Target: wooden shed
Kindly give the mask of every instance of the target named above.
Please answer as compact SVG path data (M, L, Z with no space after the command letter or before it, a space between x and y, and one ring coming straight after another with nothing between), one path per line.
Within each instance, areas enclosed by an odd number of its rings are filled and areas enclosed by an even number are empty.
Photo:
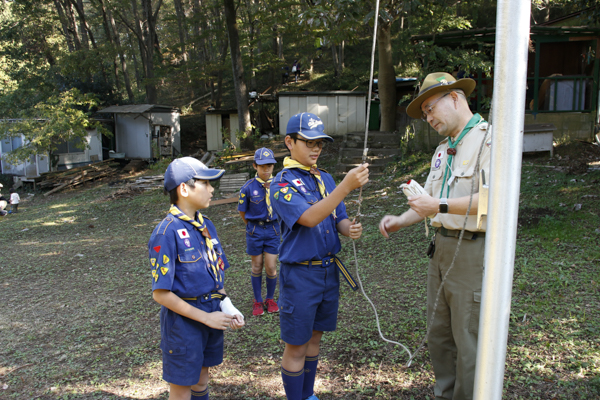
M364 131L366 120L366 92L342 91L329 91L327 92L282 92L278 93L279 101L279 126L280 134L285 135L287 123L292 116L298 113L305 112L309 112L314 114L321 118L324 124L326 134L341 135L351 132Z
M207 151L217 151L223 149L223 142L226 137L239 149L240 144L235 133L238 131L239 121L237 110L231 109L207 109L206 114Z
M181 154L180 111L177 107L148 104L140 105L112 106L99 111L98 114L112 114L114 119L115 149L116 154L123 153L124 158L133 159L153 159L162 156L174 157Z

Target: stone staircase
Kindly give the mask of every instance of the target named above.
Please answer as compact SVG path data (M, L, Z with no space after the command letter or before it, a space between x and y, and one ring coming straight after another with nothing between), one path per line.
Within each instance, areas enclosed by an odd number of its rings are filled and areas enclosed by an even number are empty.
M400 135L396 133L374 131L370 131L368 135L367 148L368 146L367 161L369 164L370 175L377 176L383 175L383 172L387 164L394 161L396 156L401 155L400 142ZM344 174L361 163L362 159L364 142L364 132L353 132L344 135L343 143L340 149L337 173Z

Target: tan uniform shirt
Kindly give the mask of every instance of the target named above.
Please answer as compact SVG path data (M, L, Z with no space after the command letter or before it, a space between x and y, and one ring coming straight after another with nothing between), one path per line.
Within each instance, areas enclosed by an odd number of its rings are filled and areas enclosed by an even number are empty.
M447 138L440 142L432 159L430 172L424 188L427 193L435 198L457 198L471 195L472 181L474 185L474 193L478 192L480 171L485 170L486 182L489 182L491 135L491 126L486 136L487 122L482 122L471 129L463 138L456 148L457 152L453 159L452 166L446 178L449 183L449 195L446 196L448 185L444 186L444 194L441 195L442 185L448 157L447 150L449 146ZM435 227L444 227L450 230L459 230L463 228L465 216L456 214L447 214L437 213L430 223ZM477 215L469 215L466 230L473 232L481 231L485 232L485 223L481 229L477 229ZM475 170L478 154L483 140L486 140L481 153L479 169Z

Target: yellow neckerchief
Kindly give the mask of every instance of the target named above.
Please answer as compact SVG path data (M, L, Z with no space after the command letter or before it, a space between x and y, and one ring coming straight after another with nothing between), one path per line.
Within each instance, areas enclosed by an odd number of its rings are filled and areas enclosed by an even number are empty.
M284 168L292 169L293 168L297 168L309 172L313 175L316 180L318 185L319 191L323 199L327 197L329 193L327 191L324 183L321 177L321 174L317 167L316 163L312 167L308 167L296 161L289 157L285 157L283 164ZM336 211L334 208L332 214L336 219Z
M172 205L168 212L181 220L188 222L198 229L201 232L207 247L206 251L210 262L210 266L214 275L215 281L218 282L222 281L221 275L218 271L217 262L217 257L211 238L210 234L204 221L201 213L197 210L196 217L197 221L184 214L176 205Z
M266 202L268 213L268 219L272 219L273 215L273 211L270 199L270 185L273 179L273 178L272 174L266 182L261 179L257 173L255 177L255 178L258 182L262 184L266 191Z

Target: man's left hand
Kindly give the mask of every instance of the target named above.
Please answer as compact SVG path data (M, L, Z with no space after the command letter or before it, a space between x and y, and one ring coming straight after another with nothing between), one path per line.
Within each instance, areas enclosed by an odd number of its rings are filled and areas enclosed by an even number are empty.
M408 203L411 209L417 213L420 217L424 218L428 216L433 215L437 213L439 209L439 200L432 197L427 194L422 194L420 195L412 196L408 197Z

